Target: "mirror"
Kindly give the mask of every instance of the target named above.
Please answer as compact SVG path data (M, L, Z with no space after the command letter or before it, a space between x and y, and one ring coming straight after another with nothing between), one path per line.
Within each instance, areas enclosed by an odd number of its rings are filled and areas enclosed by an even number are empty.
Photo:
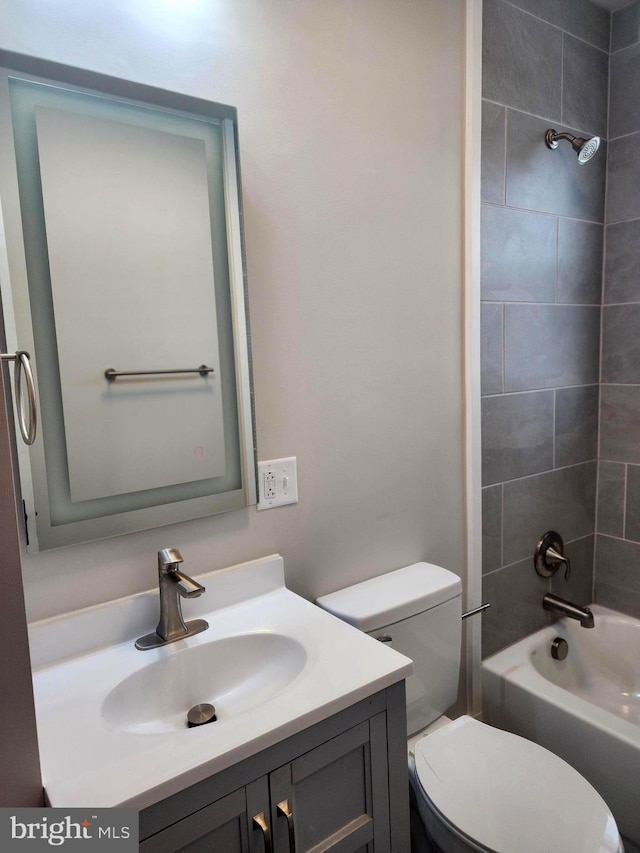
M0 53L0 198L2 217L0 284L9 347L30 352L38 395L41 434L32 446L18 449L30 553L245 507L256 502L255 462L236 112L234 108L12 54Z

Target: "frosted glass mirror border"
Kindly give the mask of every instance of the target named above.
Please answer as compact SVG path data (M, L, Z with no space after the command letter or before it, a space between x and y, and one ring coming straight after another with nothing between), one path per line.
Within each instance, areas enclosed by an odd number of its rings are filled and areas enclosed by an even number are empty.
M8 345L30 351L33 356L43 434L31 449L18 445L20 472L27 521L29 553L242 508L255 503L255 461L250 362L237 139L237 116L234 108L72 68L0 51L0 200L0 285ZM60 370L63 348L59 336L69 334L70 324L54 311L53 272L48 254L35 116L37 109L58 109L89 116L89 120L143 128L142 133L174 134L203 148L208 182L205 192L209 197L215 297L212 325L213 353L220 352L214 378L201 380L200 389L216 387L223 415L216 435L223 436L224 456L213 476L174 478L172 483L118 494L106 489L98 499L73 496L69 472L67 429L64 420L69 404L63 397ZM175 378L159 385L166 394L178 382ZM167 353L180 354L167 343ZM129 365L103 365L126 369ZM169 416L181 417L179 410Z

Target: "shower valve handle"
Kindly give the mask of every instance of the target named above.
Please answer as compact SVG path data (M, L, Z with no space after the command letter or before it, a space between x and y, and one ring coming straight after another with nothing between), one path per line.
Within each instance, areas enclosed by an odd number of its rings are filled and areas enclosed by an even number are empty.
M534 555L534 565L537 573L542 577L548 578L556 573L561 564L565 563L565 580L568 580L570 576L570 560L564 553L564 546L562 538L559 534L554 531L548 531L538 542Z
M553 546L548 546L546 553L546 561L557 567L562 563L566 565L565 572L565 580L568 580L570 575L570 562L567 557L557 551Z

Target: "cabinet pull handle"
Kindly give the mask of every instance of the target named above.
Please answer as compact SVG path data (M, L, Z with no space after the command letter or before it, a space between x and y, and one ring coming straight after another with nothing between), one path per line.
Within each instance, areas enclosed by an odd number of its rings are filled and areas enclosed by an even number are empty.
M36 398L34 381L30 363L30 354L25 351L17 351L13 354L5 353L0 353L0 361L14 361L14 380L19 427L24 443L30 445L34 443L36 437L37 423ZM25 412L22 377L24 373L27 396L28 421Z
M269 827L265 819L264 811L253 817L253 829L260 829L262 833L264 842L264 853L271 853L271 840Z
M289 840L289 853L296 853L295 831L293 814L291 810L287 799L286 799L277 804L277 811L278 815L284 816L287 821Z

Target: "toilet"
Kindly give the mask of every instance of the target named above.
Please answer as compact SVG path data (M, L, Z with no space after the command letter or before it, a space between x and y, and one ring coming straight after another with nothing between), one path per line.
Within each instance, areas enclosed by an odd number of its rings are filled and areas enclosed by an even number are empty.
M461 581L453 572L422 561L318 598L317 605L414 660L414 673L406 682L409 777L412 809L412 851L443 853L550 853L625 853L615 821L601 796L575 769L551 752L530 741L464 715L452 721L443 715L457 698L461 643Z

